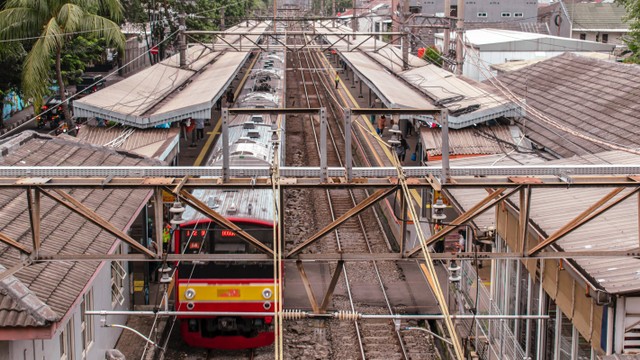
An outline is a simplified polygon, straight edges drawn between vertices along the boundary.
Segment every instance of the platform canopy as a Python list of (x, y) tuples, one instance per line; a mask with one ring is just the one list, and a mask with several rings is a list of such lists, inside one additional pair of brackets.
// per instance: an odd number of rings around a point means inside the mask
[[(181, 69), (179, 65), (179, 53), (121, 81), (74, 102), (74, 116), (91, 118), (95, 117), (113, 121), (139, 128), (149, 128), (157, 125), (189, 118), (210, 119), (211, 110), (238, 73), (249, 56), (250, 52), (229, 52), (213, 51), (211, 45), (199, 44), (187, 48), (187, 66)], [(255, 40), (265, 31), (267, 25), (253, 24), (249, 30), (245, 27), (238, 27), (238, 31), (256, 33)]]

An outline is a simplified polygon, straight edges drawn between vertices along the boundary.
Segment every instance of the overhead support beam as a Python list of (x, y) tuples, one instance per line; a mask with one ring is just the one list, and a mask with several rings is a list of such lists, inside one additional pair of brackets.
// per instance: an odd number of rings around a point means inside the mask
[(308, 298), (311, 306), (314, 313), (319, 313), (319, 307), (311, 285), (309, 281), (303, 266), (302, 262), (299, 260), (295, 262), (299, 273), (306, 292)]
[(344, 214), (304, 241), (304, 242), (293, 249), (286, 255), (286, 258), (290, 258), (317, 240), (333, 230), (343, 223), (367, 209), (378, 201), (384, 198), (396, 190), (396, 188), (392, 188), (388, 189), (382, 189), (378, 190)]
[(527, 250), (527, 240), (529, 219), (530, 215), (531, 195), (532, 188), (528, 186), (520, 190), (520, 200), (519, 204), (520, 208), (519, 225), (519, 239), (520, 251), (524, 256)]
[[(248, 233), (246, 231), (227, 219), (223, 216), (210, 208), (200, 200), (184, 190), (179, 193), (173, 193), (178, 196), (187, 204), (192, 207), (197, 211), (208, 217), (218, 225), (230, 230), (234, 231), (237, 236), (241, 239), (256, 247), (262, 252), (270, 255), (274, 254), (273, 250)], [(168, 191), (173, 191), (170, 189), (165, 189)]]
[[(517, 252), (480, 252), (430, 253), (431, 258), (437, 260), (473, 260), (478, 259), (482, 260), (499, 259), (521, 260), (534, 259), (585, 259), (608, 258), (640, 258), (640, 251), (625, 251), (619, 250), (599, 251), (585, 251), (565, 252), (561, 251), (541, 252), (532, 256), (523, 255)], [(327, 253), (323, 254), (300, 254), (293, 258), (283, 259), (283, 262), (291, 263), (300, 260), (304, 262), (335, 262), (339, 261), (354, 262), (388, 261), (399, 262), (415, 262), (417, 258), (407, 258), (398, 253), (378, 253), (370, 254), (348, 253)], [(164, 261), (164, 258), (150, 258), (142, 254), (41, 254), (33, 258), (33, 262), (56, 261), (135, 261), (151, 262)], [(167, 254), (166, 261), (172, 262), (179, 261), (204, 261), (227, 262), (252, 262), (273, 263), (273, 257), (266, 254)]]
[(154, 241), (156, 246), (156, 256), (161, 257), (165, 251), (169, 253), (169, 249), (165, 249), (164, 244), (163, 246), (165, 226), (163, 213), (164, 209), (163, 198), (162, 190), (156, 186), (153, 191), (154, 210), (153, 214), (154, 218), (153, 222), (153, 228), (155, 237)]
[(3, 233), (0, 232), (0, 242), (10, 246), (11, 247), (16, 249), (22, 253), (26, 254), (27, 255), (31, 255), (31, 250), (25, 247), (25, 246), (13, 239)]
[(576, 217), (542, 242), (533, 248), (528, 253), (529, 255), (533, 255), (539, 252), (548, 246), (554, 243), (578, 228), (592, 220), (610, 209), (640, 191), (640, 188), (633, 189), (623, 196), (611, 202), (608, 202), (622, 192), (625, 188), (616, 188), (591, 206)]
[(125, 242), (134, 249), (152, 258), (156, 256), (156, 254), (152, 252), (125, 233), (116, 227), (67, 193), (58, 189), (52, 189), (51, 192), (44, 191), (43, 189), (39, 188), (40, 192), (47, 197), (51, 199), (75, 213), (83, 217), (107, 232), (119, 239)]
[(40, 228), (41, 220), (40, 211), (41, 207), (40, 196), (40, 190), (36, 188), (34, 189), (30, 187), (26, 190), (28, 206), (32, 237), (33, 252), (37, 255), (39, 253), (41, 242), (41, 226)]
[[(440, 231), (434, 234), (425, 241), (425, 246), (429, 246), (432, 243), (454, 231), (458, 227), (472, 220), (494, 206), (520, 189), (520, 187), (515, 189), (511, 189), (505, 194), (505, 188), (501, 188), (494, 191), (474, 206), (467, 211), (463, 213), (457, 218), (451, 222)], [(409, 257), (414, 255), (421, 251), (421, 246), (417, 246), (408, 252), (407, 255)]]
[(318, 313), (325, 313), (328, 307), (339, 278), (343, 270), (344, 266), (344, 260), (339, 260), (333, 274), (328, 288), (321, 305)]

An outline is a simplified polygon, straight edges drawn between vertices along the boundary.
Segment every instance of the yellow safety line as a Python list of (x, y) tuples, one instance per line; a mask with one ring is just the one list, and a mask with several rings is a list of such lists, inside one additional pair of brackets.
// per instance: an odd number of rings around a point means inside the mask
[[(340, 81), (340, 85), (344, 91), (356, 108), (360, 108), (358, 103), (346, 87), (343, 81)], [(422, 204), (422, 200), (421, 196), (416, 189), (411, 189), (410, 192), (415, 201), (419, 204)], [(368, 119), (364, 113), (361, 117), (367, 125), (371, 133), (373, 133), (375, 129), (373, 127), (369, 118)], [(388, 160), (391, 161), (392, 155), (387, 147), (382, 146), (382, 148)], [(380, 166), (383, 164), (382, 159), (378, 156), (377, 151), (373, 153)], [(327, 68), (331, 68), (329, 61), (326, 57), (324, 53), (321, 53), (327, 67)], [(368, 136), (364, 138), (371, 149), (372, 144)], [(343, 97), (342, 92), (338, 92), (338, 95), (341, 97), (345, 104), (349, 102)], [(334, 69), (334, 75), (337, 75), (337, 71)]]
[[(206, 155), (214, 140), (216, 135), (220, 133), (221, 122), (221, 118), (219, 118), (212, 132), (208, 132), (209, 135), (203, 147), (198, 156), (194, 162), (193, 166), (200, 166)], [(237, 99), (246, 80), (250, 74), (259, 56), (256, 55), (253, 60), (247, 72), (246, 72), (234, 94), (234, 99), (238, 100)]]

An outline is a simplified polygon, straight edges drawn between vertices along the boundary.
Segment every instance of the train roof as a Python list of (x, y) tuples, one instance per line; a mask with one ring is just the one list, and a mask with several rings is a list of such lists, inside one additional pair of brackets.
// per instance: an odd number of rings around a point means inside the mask
[[(231, 116), (228, 122), (228, 134), (230, 159), (229, 164), (235, 167), (270, 166), (274, 158), (274, 144), (272, 140), (272, 125), (278, 121), (279, 116), (259, 113), (259, 109), (256, 113)], [(285, 60), (285, 52), (278, 50), (273, 50), (259, 54), (256, 62), (233, 106), (241, 108), (279, 108), (284, 106), (284, 88), (285, 78), (284, 74)], [(242, 189), (234, 190), (200, 189), (193, 192), (195, 196), (224, 217), (244, 218), (264, 221), (270, 223), (274, 223), (274, 196), (272, 191), (268, 189)], [(207, 166), (217, 166), (222, 164), (222, 137), (219, 137), (207, 162)], [(183, 215), (185, 220), (205, 219), (205, 216), (188, 207)]]

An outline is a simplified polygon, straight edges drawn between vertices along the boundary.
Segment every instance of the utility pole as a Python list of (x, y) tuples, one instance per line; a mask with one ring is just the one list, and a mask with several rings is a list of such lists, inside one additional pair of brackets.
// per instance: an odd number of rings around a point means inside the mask
[(336, 28), (334, 27), (336, 26), (335, 24), (336, 18), (335, 20), (336, 14), (336, 0), (332, 0), (332, 27)]
[(184, 12), (179, 15), (179, 35), (178, 33), (179, 39), (179, 62), (180, 68), (186, 68), (186, 36), (184, 32), (186, 29), (186, 15)]
[[(224, 31), (226, 30), (225, 23), (225, 6), (222, 6), (220, 10), (220, 18), (221, 16), (220, 23), (220, 31)], [(225, 34), (221, 35), (224, 36), (224, 35)]]
[(464, 27), (464, 12), (465, 0), (458, 0), (457, 12), (456, 33), (456, 68), (455, 75), (462, 75), (463, 71), (463, 53), (464, 45), (463, 41)]
[(403, 27), (402, 32), (403, 30), (402, 47), (402, 54), (403, 70), (408, 70), (408, 55), (410, 43), (410, 36), (408, 24), (409, 14), (409, 0), (402, 0), (402, 21)]
[[(449, 28), (444, 29), (443, 40), (443, 46), (442, 53), (443, 51), (443, 56), (447, 57), (450, 52), (450, 32)], [(446, 18), (450, 18), (451, 16), (451, 3), (450, 5), (451, 0), (445, 0), (444, 3), (444, 17)], [(443, 62), (443, 67), (445, 63), (446, 62)]]
[(355, 39), (356, 35), (355, 34), (357, 30), (357, 25), (356, 21), (357, 21), (356, 15), (357, 7), (357, 0), (353, 0), (352, 3), (353, 10), (352, 25), (352, 33), (353, 31), (352, 39)]

